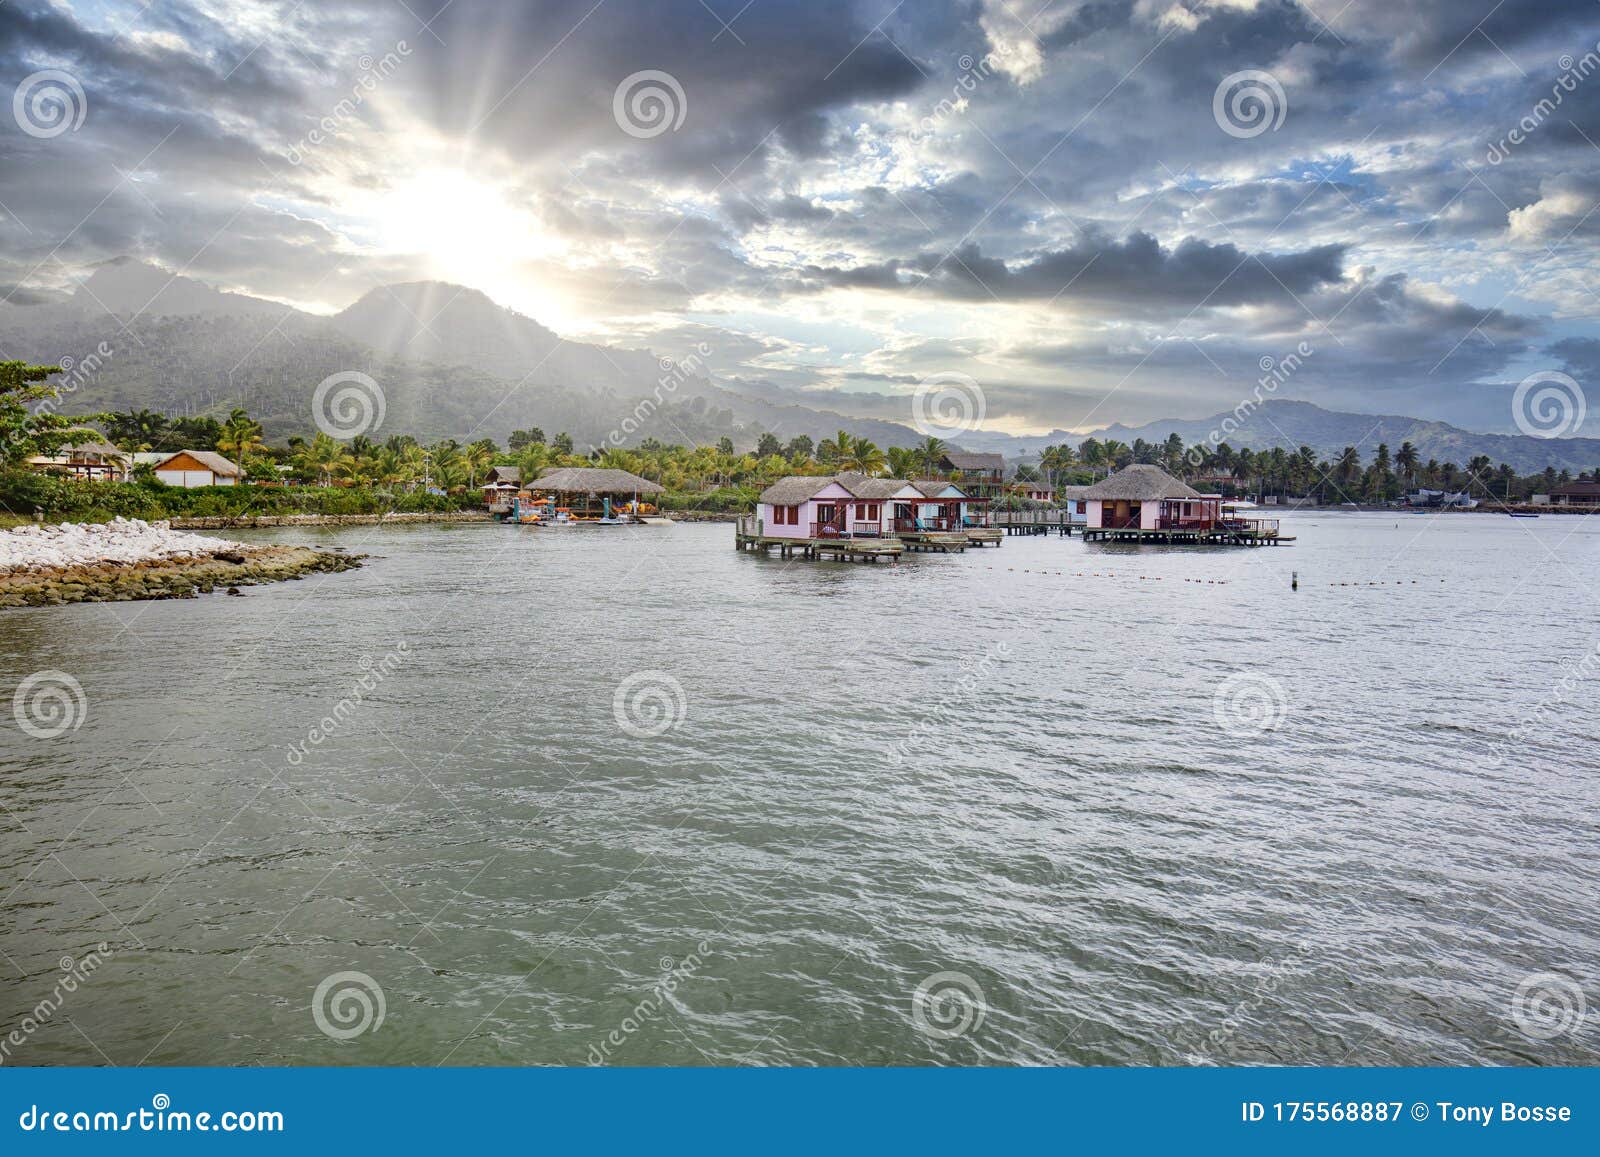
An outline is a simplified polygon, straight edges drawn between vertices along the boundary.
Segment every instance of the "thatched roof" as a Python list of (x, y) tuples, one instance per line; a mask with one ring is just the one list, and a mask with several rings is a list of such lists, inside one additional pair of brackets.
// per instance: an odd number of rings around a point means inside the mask
[(759, 495), (758, 502), (772, 505), (791, 506), (798, 505), (810, 499), (823, 489), (839, 480), (831, 475), (814, 476), (786, 476), (776, 481)]
[(1083, 497), (1089, 500), (1114, 500), (1153, 501), (1164, 499), (1196, 499), (1201, 497), (1200, 493), (1153, 464), (1131, 464), (1106, 479), (1087, 488)]
[(486, 483), (492, 484), (496, 482), (510, 484), (514, 486), (520, 484), (521, 474), (520, 467), (512, 465), (498, 465), (491, 468), (486, 475)]
[(112, 459), (127, 459), (129, 456), (106, 440), (86, 440), (80, 442), (63, 444), (57, 453), (61, 455), (77, 454)]
[(975, 453), (952, 451), (942, 455), (942, 462), (948, 469), (988, 471), (998, 471), (1004, 469), (1004, 456), (998, 453)]
[(912, 480), (911, 484), (926, 497), (935, 497), (945, 490), (954, 488), (961, 496), (967, 496), (956, 483), (943, 479), (920, 479)]
[(847, 489), (857, 498), (868, 501), (879, 501), (888, 500), (909, 484), (906, 480), (890, 478), (874, 478), (858, 472), (846, 472), (835, 476), (836, 481)]
[(195, 450), (180, 450), (164, 455), (159, 462), (153, 464), (158, 469), (165, 462), (180, 455), (185, 455), (199, 462), (216, 474), (221, 476), (242, 477), (243, 473), (240, 467), (221, 454), (213, 451)]
[(1087, 498), (1091, 486), (1075, 485), (1067, 485), (1057, 488), (1056, 493), (1057, 500), (1083, 500)]
[(569, 493), (622, 494), (649, 494), (664, 493), (665, 487), (627, 471), (616, 469), (563, 467), (546, 469), (530, 489)]

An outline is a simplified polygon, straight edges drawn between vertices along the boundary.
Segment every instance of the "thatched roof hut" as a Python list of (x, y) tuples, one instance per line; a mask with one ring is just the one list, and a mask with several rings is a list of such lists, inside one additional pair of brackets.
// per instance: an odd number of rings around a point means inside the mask
[(1082, 498), (1092, 501), (1128, 501), (1151, 502), (1166, 499), (1197, 499), (1202, 497), (1200, 493), (1154, 464), (1131, 464), (1106, 479), (1085, 489)]
[(560, 467), (546, 469), (536, 482), (529, 484), (529, 489), (537, 491), (607, 495), (659, 494), (665, 492), (665, 487), (622, 469)]

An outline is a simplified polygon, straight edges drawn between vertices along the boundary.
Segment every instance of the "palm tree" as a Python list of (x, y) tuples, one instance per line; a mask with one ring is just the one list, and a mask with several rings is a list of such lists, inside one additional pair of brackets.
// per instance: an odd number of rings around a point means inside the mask
[(250, 418), (244, 409), (237, 408), (232, 411), (217, 440), (217, 449), (242, 467), (247, 457), (266, 447), (261, 438), (262, 426)]
[(297, 456), (297, 464), (302, 471), (319, 474), (323, 485), (328, 485), (334, 468), (344, 454), (344, 450), (334, 438), (320, 431), (310, 443), (305, 445)]
[(948, 451), (948, 446), (943, 440), (933, 436), (928, 436), (915, 447), (921, 467), (927, 477), (935, 476), (938, 472), (939, 464)]
[(823, 464), (836, 467), (850, 459), (853, 453), (854, 439), (845, 430), (839, 430), (833, 438), (823, 440), (817, 451), (817, 457)]
[(1415, 482), (1420, 462), (1420, 455), (1412, 442), (1404, 441), (1395, 457), (1395, 467), (1404, 478), (1409, 489)]
[(887, 450), (886, 455), (889, 473), (895, 478), (908, 479), (918, 475), (922, 459), (920, 454), (917, 450), (900, 447), (892, 447)]
[(869, 475), (881, 474), (885, 468), (886, 460), (883, 451), (870, 440), (862, 438), (855, 440), (848, 460), (850, 468)]
[(1098, 472), (1106, 463), (1107, 459), (1105, 445), (1095, 438), (1086, 438), (1079, 446), (1078, 455), (1083, 464), (1093, 472)]
[(1346, 446), (1340, 454), (1333, 468), (1333, 474), (1339, 485), (1341, 494), (1346, 495), (1361, 471), (1360, 451), (1354, 446)]

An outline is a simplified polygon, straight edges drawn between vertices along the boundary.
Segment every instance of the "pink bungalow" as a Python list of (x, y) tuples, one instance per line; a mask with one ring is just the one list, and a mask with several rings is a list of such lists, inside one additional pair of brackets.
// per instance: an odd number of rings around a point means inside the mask
[(1133, 464), (1083, 491), (1087, 529), (1164, 531), (1169, 530), (1209, 530), (1220, 522), (1221, 495), (1204, 495), (1152, 464)]
[(855, 538), (889, 537), (895, 533), (901, 512), (910, 518), (915, 504), (923, 500), (923, 493), (904, 480), (871, 478), (857, 472), (831, 476), (791, 476), (778, 480), (758, 497), (756, 533), (766, 537), (803, 540), (850, 537)]

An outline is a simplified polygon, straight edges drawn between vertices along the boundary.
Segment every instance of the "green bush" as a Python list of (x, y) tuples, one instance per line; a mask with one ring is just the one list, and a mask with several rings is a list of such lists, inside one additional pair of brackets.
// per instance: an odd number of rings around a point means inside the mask
[(152, 478), (129, 483), (102, 481), (86, 482), (20, 471), (0, 474), (0, 510), (26, 518), (41, 509), (49, 521), (104, 521), (114, 517), (153, 519), (181, 517), (228, 517), (306, 514), (374, 514), (388, 512), (444, 512), (481, 507), (478, 494), (436, 495), (422, 491), (393, 493), (360, 487), (274, 487), (236, 486), (185, 488), (167, 486)]

